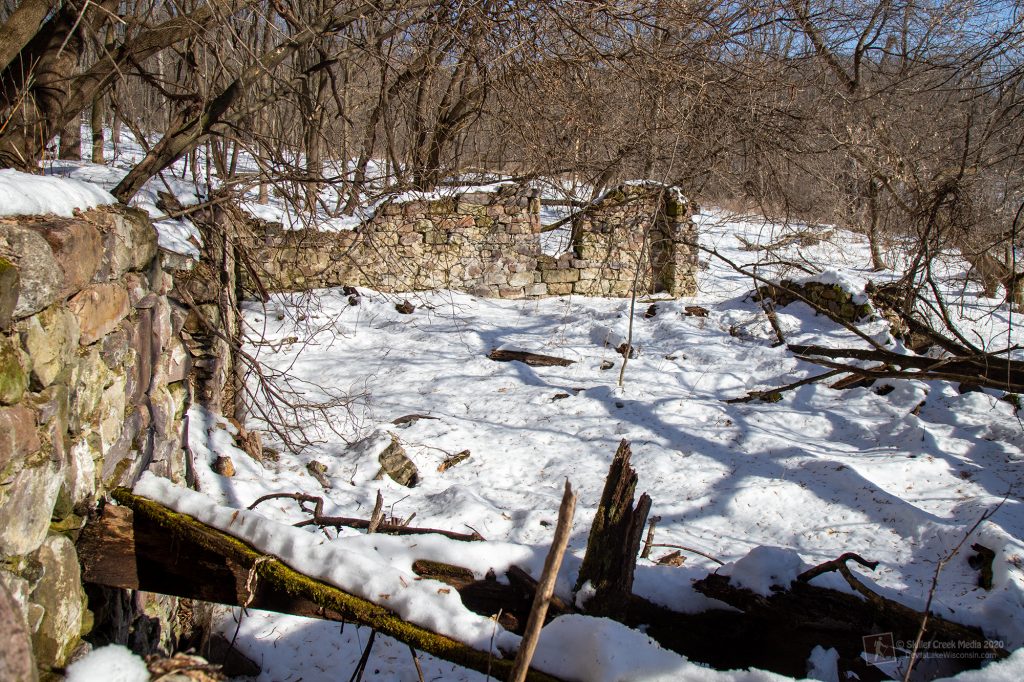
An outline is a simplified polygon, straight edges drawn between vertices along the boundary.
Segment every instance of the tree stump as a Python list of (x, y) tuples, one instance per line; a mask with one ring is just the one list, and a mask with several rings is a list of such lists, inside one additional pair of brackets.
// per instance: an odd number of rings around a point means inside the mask
[(641, 538), (651, 506), (651, 498), (644, 492), (634, 508), (634, 495), (638, 477), (630, 463), (631, 449), (627, 440), (621, 440), (609, 469), (601, 499), (588, 540), (587, 547), (576, 586), (578, 592), (588, 581), (594, 590), (594, 596), (585, 604), (588, 614), (609, 615), (621, 609), (631, 596), (636, 559), (640, 548)]

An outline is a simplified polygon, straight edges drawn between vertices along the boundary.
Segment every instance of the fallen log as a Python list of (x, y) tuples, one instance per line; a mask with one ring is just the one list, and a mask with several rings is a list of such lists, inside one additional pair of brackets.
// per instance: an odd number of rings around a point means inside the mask
[[(853, 554), (846, 554), (800, 575), (788, 589), (780, 589), (767, 597), (731, 583), (728, 577), (715, 574), (694, 582), (694, 590), (741, 610), (746, 629), (761, 632), (756, 646), (767, 651), (809, 651), (815, 646), (836, 649), (840, 655), (840, 673), (850, 669), (863, 679), (866, 671), (860, 655), (864, 652), (863, 637), (877, 633), (891, 633), (895, 642), (913, 642), (921, 625), (924, 614), (875, 593), (854, 577), (845, 562), (851, 559), (871, 568), (877, 562), (866, 562)], [(1008, 652), (993, 645), (979, 629), (965, 626), (930, 615), (928, 621), (928, 640), (945, 643), (935, 650), (967, 654), (963, 657), (930, 661), (930, 665), (940, 666), (941, 676), (976, 667), (987, 660), (1005, 657)], [(813, 585), (808, 581), (828, 571), (838, 571), (861, 596)], [(790, 660), (770, 669), (788, 674), (799, 674), (798, 661)]]
[[(481, 672), (507, 677), (514, 663), (509, 659), (500, 659), (445, 636), (410, 623), (385, 608), (304, 575), (272, 557), (266, 557), (246, 543), (122, 488), (111, 494), (122, 506), (107, 505), (84, 527), (77, 545), (84, 581), (118, 588), (140, 590), (237, 606), (242, 605), (284, 613), (364, 625), (435, 656)], [(532, 669), (527, 679), (549, 681), (556, 678)]]
[(494, 349), (488, 354), (488, 358), (492, 360), (504, 362), (518, 361), (531, 366), (568, 366), (574, 363), (575, 361), (563, 358), (523, 351)]
[[(800, 358), (832, 369), (844, 371), (869, 379), (898, 378), (925, 380), (942, 380), (971, 384), (1011, 392), (1024, 392), (1024, 363), (1002, 357), (998, 354), (963, 354), (938, 359), (920, 355), (905, 355), (882, 349), (848, 348), (840, 349), (809, 345), (789, 344), (788, 349)], [(863, 368), (833, 361), (842, 359), (878, 362), (877, 367)]]

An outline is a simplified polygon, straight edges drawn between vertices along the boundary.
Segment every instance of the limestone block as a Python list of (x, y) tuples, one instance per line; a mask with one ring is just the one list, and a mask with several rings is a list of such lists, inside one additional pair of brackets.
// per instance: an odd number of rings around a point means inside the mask
[(10, 223), (0, 223), (0, 255), (17, 267), (20, 283), (17, 302), (13, 311), (13, 319), (19, 319), (32, 315), (51, 305), (58, 297), (64, 286), (63, 273), (49, 245), (41, 235), (30, 229)]
[(494, 199), (494, 194), (487, 192), (469, 192), (461, 195), (459, 208), (461, 211), (463, 203), (471, 205), (489, 205)]
[(154, 369), (154, 378), (157, 383), (168, 384), (182, 381), (188, 375), (191, 365), (191, 357), (183, 344), (175, 336), (169, 340), (169, 345), (160, 356)]
[(128, 313), (130, 308), (128, 292), (120, 285), (108, 284), (96, 284), (86, 288), (72, 298), (68, 303), (68, 307), (78, 319), (81, 330), (80, 345), (91, 345), (113, 330)]
[(49, 459), (39, 465), (26, 468), (16, 475), (12, 484), (7, 487), (0, 498), (0, 555), (10, 556), (26, 554), (35, 550), (45, 539), (62, 480), (57, 465)]
[(508, 280), (508, 275), (502, 271), (489, 271), (484, 273), (483, 282), (486, 285), (499, 285), (503, 286), (507, 284)]
[[(135, 209), (120, 208), (92, 212), (101, 230), (104, 240), (103, 260), (94, 278), (95, 282), (107, 282), (121, 279), (128, 271), (138, 271), (144, 269), (157, 254), (157, 234), (145, 213)], [(191, 259), (181, 259), (168, 253), (168, 267), (172, 269), (187, 269), (191, 267)]]
[(530, 272), (517, 272), (510, 275), (508, 281), (509, 286), (514, 287), (519, 287), (532, 286), (534, 283), (534, 274), (531, 270)]
[(10, 339), (4, 336), (0, 336), (0, 405), (7, 405), (16, 403), (20, 401), (28, 385), (28, 373), (23, 365), (20, 351)]
[(20, 460), (40, 450), (41, 445), (36, 428), (36, 413), (23, 405), (0, 408), (0, 470), (5, 469), (10, 462)]
[(83, 353), (74, 367), (71, 376), (71, 408), (69, 418), (69, 426), (72, 433), (79, 433), (92, 418), (98, 407), (104, 391), (114, 376), (102, 360), (99, 348), (95, 346)]
[(26, 626), (25, 617), (18, 603), (0, 580), (0, 679), (12, 682), (31, 682), (38, 679), (32, 654), (32, 643)]
[(524, 291), (525, 295), (530, 296), (545, 296), (549, 294), (547, 285), (543, 283), (535, 283), (526, 287)]
[(176, 417), (179, 406), (175, 396), (165, 387), (154, 387), (150, 393), (150, 410), (152, 417), (152, 428), (155, 432), (156, 437), (161, 440), (170, 440), (175, 438), (177, 433), (177, 426)]
[(35, 224), (31, 227), (45, 238), (64, 276), (64, 282), (60, 297), (66, 298), (76, 293), (91, 282), (100, 265), (103, 254), (103, 245), (99, 231), (92, 225), (81, 219), (63, 219), (54, 221)]
[(6, 589), (12, 599), (17, 612), (24, 623), (28, 623), (28, 615), (29, 597), (34, 586), (38, 581), (38, 576), (31, 582), (21, 575), (17, 575), (7, 570), (20, 572), (23, 567), (18, 565), (26, 562), (36, 563), (34, 558), (20, 557), (15, 561), (6, 562), (5, 568), (0, 568), (0, 586)]
[(20, 291), (20, 277), (17, 267), (9, 260), (0, 255), (0, 332), (7, 331), (11, 326), (14, 316), (14, 312), (17, 305)]
[(613, 281), (605, 283), (608, 285), (608, 294), (613, 296), (624, 297), (630, 295), (631, 289), (631, 282), (625, 281)]
[(453, 197), (446, 197), (426, 203), (426, 213), (429, 215), (444, 215), (456, 213), (457, 199)]
[(547, 294), (554, 296), (558, 296), (571, 294), (573, 290), (573, 283), (549, 283), (547, 286)]
[(66, 496), (70, 505), (75, 508), (91, 503), (95, 496), (97, 488), (97, 481), (96, 462), (101, 456), (99, 448), (100, 435), (90, 431), (86, 431), (67, 450), (67, 460), (64, 468), (63, 489), (62, 496)]
[(174, 337), (171, 305), (166, 297), (158, 297), (153, 308), (153, 346), (152, 353), (154, 357), (158, 357), (169, 344)]
[(70, 391), (64, 383), (55, 383), (42, 391), (30, 396), (29, 401), (37, 412), (39, 425), (47, 425), (53, 422), (60, 424), (65, 430), (68, 423), (70, 411)]
[(44, 608), (44, 616), (39, 628), (32, 637), (37, 666), (44, 669), (63, 666), (74, 648), (80, 640), (84, 604), (79, 565), (74, 545), (68, 538), (57, 533), (46, 538), (37, 555), (44, 568), (42, 579), (32, 592), (31, 601)]
[(81, 337), (78, 319), (70, 312), (61, 306), (52, 306), (27, 320), (22, 326), (21, 340), (31, 360), (32, 378), (37, 388), (44, 388), (50, 385), (73, 359)]
[(402, 215), (406, 217), (413, 217), (426, 211), (426, 208), (424, 202), (415, 201), (411, 201), (403, 204), (397, 204), (394, 206), (400, 210), (394, 212), (385, 210), (383, 215), (388, 216), (393, 216)]
[(126, 402), (125, 383), (125, 376), (121, 374), (115, 376), (112, 382), (104, 391), (101, 398), (96, 419), (96, 424), (101, 442), (101, 451), (106, 452), (118, 439), (123, 428)]
[(103, 454), (101, 477), (104, 488), (110, 489), (119, 485), (134, 483), (133, 477), (141, 466), (137, 461), (136, 437), (146, 429), (150, 423), (149, 411), (143, 408), (136, 408), (125, 417), (124, 424), (120, 435), (116, 442)]
[[(542, 274), (542, 281), (550, 285), (553, 284), (570, 283), (579, 281), (581, 273), (577, 270), (567, 269), (559, 269), (557, 270), (544, 270)], [(549, 292), (551, 288), (549, 285)]]
[(589, 296), (597, 296), (603, 294), (599, 281), (595, 279), (585, 279), (573, 284), (573, 293)]
[(127, 362), (134, 358), (133, 352), (129, 344), (128, 333), (123, 324), (120, 327), (104, 337), (101, 346), (101, 357), (108, 368), (112, 370), (124, 367)]

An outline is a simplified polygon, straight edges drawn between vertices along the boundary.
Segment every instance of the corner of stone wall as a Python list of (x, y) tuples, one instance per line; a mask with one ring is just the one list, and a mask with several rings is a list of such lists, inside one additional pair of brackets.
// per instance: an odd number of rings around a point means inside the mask
[[(173, 279), (163, 266), (153, 225), (142, 211), (116, 206), (87, 211), (72, 217), (0, 218), (0, 587), (0, 621), (19, 622), (29, 636), (36, 666), (45, 680), (80, 648), (94, 621), (83, 589), (74, 541), (97, 502), (113, 487), (132, 484), (148, 466), (156, 466), (164, 476), (180, 477), (184, 470), (180, 444), (182, 416), (187, 402), (188, 357), (178, 335), (185, 316), (167, 297)], [(0, 642), (0, 670), (8, 662)]]

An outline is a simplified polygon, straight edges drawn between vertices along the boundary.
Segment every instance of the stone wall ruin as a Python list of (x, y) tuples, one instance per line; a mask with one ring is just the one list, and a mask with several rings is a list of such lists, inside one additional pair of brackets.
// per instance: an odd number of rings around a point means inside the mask
[[(468, 191), (438, 198), (386, 202), (354, 231), (285, 230), (278, 224), (254, 222), (247, 240), (250, 260), (261, 268), (261, 283), (269, 291), (293, 291), (344, 285), (363, 286), (389, 292), (447, 288), (487, 297), (514, 298), (570, 295), (629, 296), (637, 280), (637, 294), (665, 292), (673, 296), (686, 296), (695, 292), (696, 229), (692, 219), (693, 208), (677, 189), (658, 185), (627, 185), (612, 191), (592, 205), (578, 212), (573, 220), (570, 249), (557, 257), (541, 253), (540, 198), (535, 190), (509, 183), (492, 192)], [(247, 289), (256, 291), (249, 277)]]
[[(0, 608), (6, 621), (22, 626), (30, 638), (36, 670), (12, 672), (12, 658), (0, 662), (13, 679), (53, 678), (93, 627), (95, 603), (87, 603), (74, 542), (89, 514), (106, 492), (119, 485), (131, 486), (146, 468), (168, 478), (181, 481), (185, 474), (180, 434), (188, 393), (189, 358), (177, 334), (187, 315), (168, 296), (174, 281), (164, 265), (154, 229), (145, 213), (122, 207), (107, 207), (83, 212), (74, 217), (0, 218)], [(169, 598), (141, 594), (133, 606), (109, 602), (106, 606), (119, 610), (125, 632), (133, 628), (131, 610), (155, 621), (169, 618)], [(0, 650), (15, 651), (18, 628), (0, 632)], [(158, 635), (166, 638), (170, 629), (165, 622)]]

